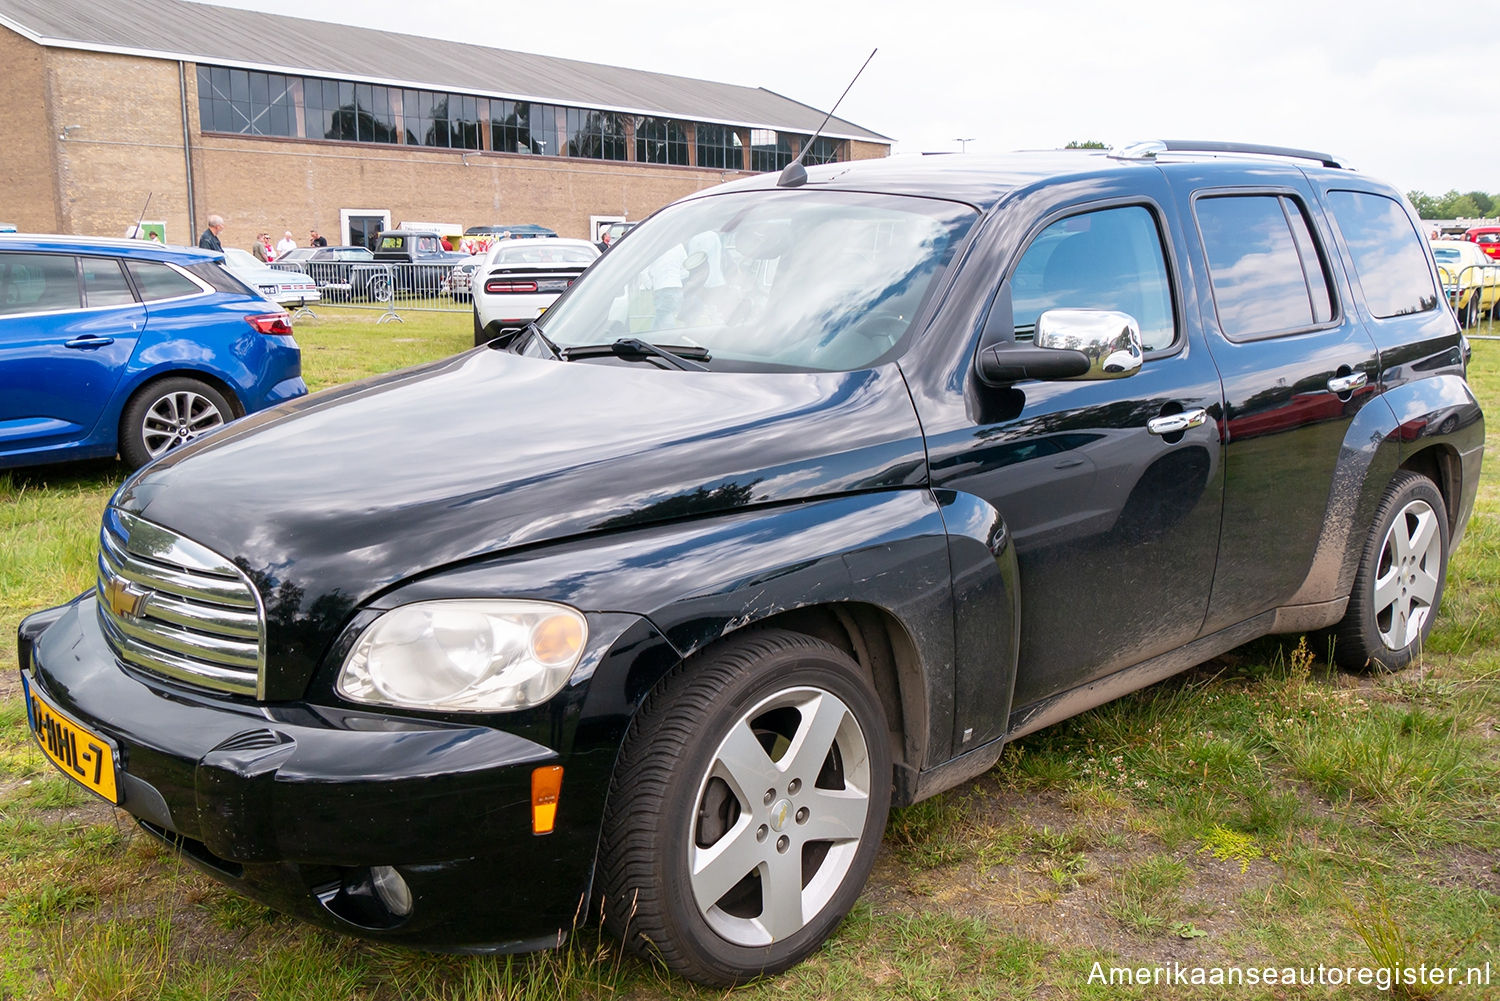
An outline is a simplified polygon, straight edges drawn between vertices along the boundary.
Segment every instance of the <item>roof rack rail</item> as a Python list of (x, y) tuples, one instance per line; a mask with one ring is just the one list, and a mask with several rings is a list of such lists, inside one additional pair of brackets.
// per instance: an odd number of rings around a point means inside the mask
[(1313, 160), (1328, 168), (1343, 169), (1347, 166), (1343, 159), (1328, 153), (1295, 148), (1260, 144), (1214, 141), (1186, 140), (1150, 140), (1130, 144), (1122, 148), (1116, 156), (1127, 159), (1152, 159), (1164, 152), (1226, 153), (1231, 154), (1255, 154)]

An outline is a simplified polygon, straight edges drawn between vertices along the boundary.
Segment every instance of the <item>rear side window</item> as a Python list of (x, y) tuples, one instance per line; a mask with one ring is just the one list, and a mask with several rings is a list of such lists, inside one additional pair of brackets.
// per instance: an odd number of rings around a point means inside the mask
[(8, 253), (0, 255), (0, 315), (79, 309), (81, 304), (76, 259), (70, 255)]
[(129, 261), (127, 267), (144, 301), (154, 301), (200, 294), (204, 291), (193, 281), (165, 264), (145, 261)]
[(81, 264), (85, 305), (93, 308), (134, 304), (135, 298), (118, 260), (113, 258), (82, 257)]
[(1293, 198), (1275, 194), (1202, 197), (1194, 202), (1194, 210), (1208, 263), (1211, 284), (1221, 329), (1231, 340), (1249, 340), (1306, 330), (1330, 322), (1334, 315), (1327, 265), (1314, 240), (1303, 207)]
[(1152, 212), (1142, 206), (1124, 206), (1075, 215), (1050, 224), (1027, 248), (1011, 277), (1016, 340), (1031, 340), (1039, 314), (1053, 308), (1105, 309), (1122, 311), (1136, 318), (1146, 351), (1168, 348), (1175, 341), (1175, 322), (1170, 285), (1161, 238)]
[(1432, 279), (1423, 242), (1401, 205), (1391, 198), (1366, 192), (1330, 191), (1328, 198), (1333, 215), (1350, 253), (1367, 304), (1374, 316), (1380, 318), (1424, 312), (1436, 308), (1438, 295)]

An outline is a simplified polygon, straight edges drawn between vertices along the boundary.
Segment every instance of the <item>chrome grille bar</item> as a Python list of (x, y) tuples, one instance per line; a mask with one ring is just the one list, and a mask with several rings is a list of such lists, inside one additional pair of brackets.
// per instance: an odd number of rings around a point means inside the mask
[(106, 512), (100, 534), (97, 588), (99, 615), (107, 641), (124, 663), (191, 685), (241, 695), (264, 697), (265, 620), (258, 593), (246, 575), (224, 557), (165, 528), (110, 507)]

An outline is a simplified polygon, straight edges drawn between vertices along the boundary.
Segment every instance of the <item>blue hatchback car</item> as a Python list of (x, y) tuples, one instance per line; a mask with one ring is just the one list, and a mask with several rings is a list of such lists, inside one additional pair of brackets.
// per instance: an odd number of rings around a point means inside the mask
[(0, 467), (119, 455), (132, 469), (235, 418), (305, 394), (299, 350), (287, 314), (223, 270), (223, 254), (140, 241), (22, 234), (0, 236)]

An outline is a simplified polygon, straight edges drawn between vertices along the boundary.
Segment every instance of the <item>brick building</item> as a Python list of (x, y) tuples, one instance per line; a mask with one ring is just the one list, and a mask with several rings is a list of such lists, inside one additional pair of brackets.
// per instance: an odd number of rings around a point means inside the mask
[[(177, 0), (0, 0), (0, 64), (7, 67), (8, 100), (0, 103), (0, 139), (12, 152), (0, 159), (0, 220), (24, 231), (120, 236), (141, 217), (160, 224), (169, 243), (193, 243), (212, 212), (226, 217), (225, 245), (248, 246), (257, 231), (292, 232), (300, 243), (314, 227), (334, 242), (358, 242), (376, 229), (416, 220), (458, 225), (541, 223), (566, 236), (591, 237), (602, 220), (638, 219), (675, 198), (748, 172), (779, 169), (808, 141), (825, 114), (770, 91)], [(805, 158), (806, 163), (888, 156), (890, 139), (834, 117)]]

